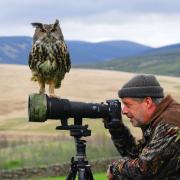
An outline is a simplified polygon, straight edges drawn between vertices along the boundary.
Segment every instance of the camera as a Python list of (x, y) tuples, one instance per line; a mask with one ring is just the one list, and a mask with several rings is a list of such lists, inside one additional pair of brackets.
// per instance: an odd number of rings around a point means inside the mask
[(119, 125), (119, 122), (121, 118), (121, 105), (118, 99), (107, 100), (106, 103), (102, 102), (103, 103), (91, 103), (79, 102), (71, 101), (67, 99), (63, 99), (54, 97), (50, 97), (45, 94), (32, 94), (29, 96), (28, 105), (28, 111), (29, 121), (32, 122), (44, 122), (48, 119), (56, 119), (61, 120), (61, 122), (62, 126), (67, 127), (68, 127), (68, 121), (67, 123), (68, 118), (74, 118), (75, 122), (74, 124), (77, 125), (81, 125), (82, 121), (82, 118), (90, 118), (94, 119), (99, 118), (103, 118), (107, 120), (107, 122), (105, 122), (105, 128), (109, 129), (110, 128), (114, 128)]

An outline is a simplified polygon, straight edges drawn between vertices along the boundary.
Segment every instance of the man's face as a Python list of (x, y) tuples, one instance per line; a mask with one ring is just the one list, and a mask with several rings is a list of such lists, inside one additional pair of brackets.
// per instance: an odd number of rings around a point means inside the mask
[(122, 108), (122, 113), (127, 116), (130, 120), (133, 126), (137, 127), (141, 127), (147, 124), (148, 124), (148, 120), (150, 119), (150, 114), (151, 116), (150, 109), (151, 105), (149, 104), (152, 103), (152, 98), (151, 100), (150, 98), (151, 102), (146, 98), (143, 99), (145, 100), (139, 101), (138, 100), (131, 98), (122, 98), (122, 101), (124, 106)]

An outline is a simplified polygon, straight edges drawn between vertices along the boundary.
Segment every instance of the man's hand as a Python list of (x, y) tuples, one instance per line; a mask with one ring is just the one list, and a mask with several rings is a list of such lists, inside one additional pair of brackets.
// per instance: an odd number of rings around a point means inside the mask
[(107, 175), (108, 180), (113, 180), (114, 179), (112, 174), (111, 171), (111, 164), (107, 170), (106, 177)]
[(105, 128), (110, 130), (111, 129), (117, 129), (121, 128), (123, 123), (122, 124), (122, 119), (116, 118), (118, 119), (113, 118), (115, 119), (111, 119), (110, 117), (105, 117), (107, 118), (103, 118), (102, 123), (103, 121), (104, 125)]

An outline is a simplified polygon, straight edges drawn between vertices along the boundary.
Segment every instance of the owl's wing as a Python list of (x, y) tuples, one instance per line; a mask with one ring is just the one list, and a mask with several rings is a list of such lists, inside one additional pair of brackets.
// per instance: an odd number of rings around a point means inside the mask
[[(71, 67), (71, 63), (70, 56), (68, 49), (67, 50), (66, 57), (66, 62), (67, 68), (66, 69), (68, 73)], [(66, 47), (67, 49), (67, 46)]]
[(39, 68), (39, 64), (40, 66), (42, 62), (43, 63), (46, 58), (48, 53), (47, 52), (45, 48), (46, 48), (46, 44), (43, 44), (43, 42), (39, 41), (35, 43), (32, 48), (31, 52), (29, 54), (29, 61), (28, 61), (30, 69), (33, 70), (38, 70)]
[(32, 60), (33, 62), (32, 57), (32, 53), (30, 51), (29, 55), (28, 64), (30, 68), (31, 70), (32, 68)]
[(65, 71), (65, 72), (69, 72), (70, 68), (71, 68), (71, 64), (70, 55), (67, 47), (64, 41), (59, 41), (61, 42), (56, 44), (57, 46), (58, 51), (60, 56), (60, 58), (57, 58), (60, 62), (61, 60), (60, 64), (62, 64)]

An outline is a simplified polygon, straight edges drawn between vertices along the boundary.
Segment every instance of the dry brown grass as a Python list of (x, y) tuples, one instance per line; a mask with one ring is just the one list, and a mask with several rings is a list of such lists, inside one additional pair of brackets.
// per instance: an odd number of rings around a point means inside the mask
[[(125, 73), (110, 71), (88, 70), (76, 69), (72, 69), (69, 74), (67, 74), (62, 84), (61, 90), (56, 90), (56, 94), (63, 98), (67, 98), (71, 100), (83, 101), (88, 102), (99, 102), (104, 101), (108, 98), (117, 98), (117, 90), (121, 85), (125, 81), (133, 75), (129, 73)], [(31, 76), (31, 72), (27, 66), (7, 65), (0, 65), (0, 102), (1, 100), (0, 107), (0, 120), (8, 117), (17, 117), (26, 116), (26, 111), (28, 95), (34, 92), (38, 92), (39, 88), (36, 82), (30, 81)]]
[[(56, 90), (56, 94), (62, 98), (67, 98), (73, 101), (94, 102), (103, 102), (107, 99), (117, 98), (117, 91), (127, 80), (131, 78), (135, 74), (121, 72), (101, 70), (95, 70), (71, 69), (70, 73), (67, 74), (62, 84), (61, 89)], [(30, 81), (31, 76), (31, 72), (27, 66), (7, 65), (0, 65), (0, 126), (7, 121), (12, 118), (21, 117), (27, 117), (27, 105), (28, 95), (35, 92), (38, 92), (39, 88), (37, 83)], [(180, 102), (180, 78), (160, 76), (157, 76), (165, 90), (166, 94), (170, 94)], [(26, 126), (30, 126), (26, 124), (21, 127), (22, 129)], [(8, 131), (8, 127), (6, 131)]]

